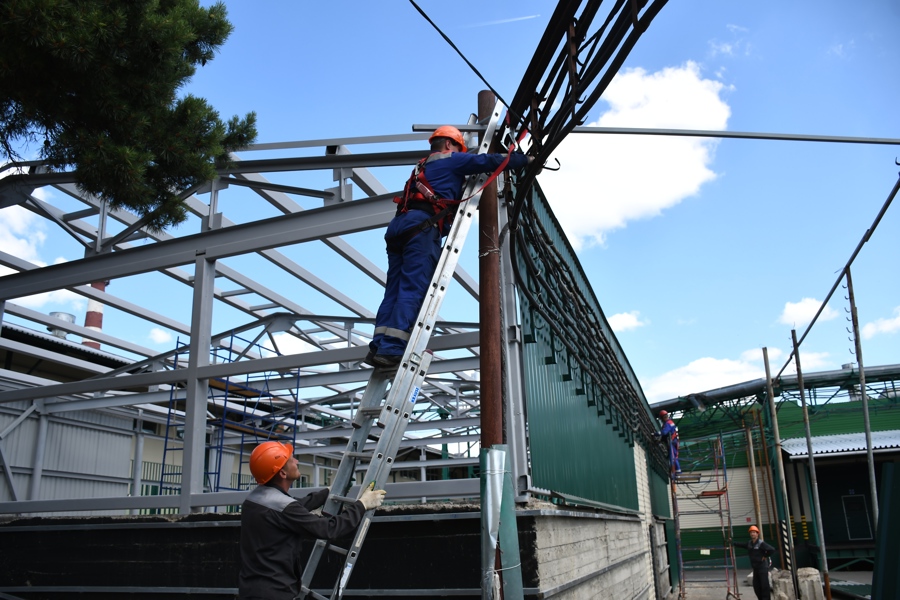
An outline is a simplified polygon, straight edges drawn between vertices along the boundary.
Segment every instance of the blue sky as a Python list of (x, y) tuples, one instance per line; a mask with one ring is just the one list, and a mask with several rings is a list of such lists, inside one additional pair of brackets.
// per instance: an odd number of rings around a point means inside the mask
[[(802, 332), (898, 179), (900, 147), (775, 141), (573, 135), (556, 152), (563, 170), (538, 178), (577, 250), (598, 298), (651, 402), (762, 377), (761, 347), (767, 346), (776, 372), (788, 357), (792, 325)], [(900, 4), (894, 0), (724, 2), (720, 0), (670, 0), (638, 43), (622, 71), (592, 112), (589, 123), (603, 125), (900, 138), (898, 59), (900, 55)], [(408, 2), (282, 2), (226, 2), (235, 31), (214, 61), (199, 71), (186, 91), (205, 97), (226, 117), (257, 111), (260, 143), (410, 132), (413, 123), (464, 123), (483, 85)], [(554, 7), (554, 2), (423, 2), (419, 3), (507, 100), (513, 96)], [(852, 268), (867, 366), (900, 363), (900, 212), (895, 202)], [(840, 288), (801, 349), (805, 371), (835, 369), (854, 360), (845, 326), (845, 292)], [(78, 257), (77, 249), (28, 215), (6, 211), (0, 227), (0, 244), (43, 264)], [(170, 332), (146, 333), (145, 345), (171, 346)], [(374, 310), (381, 296), (363, 283), (360, 301)], [(66, 296), (41, 301), (41, 311), (57, 310), (72, 301)], [(405, 175), (389, 171), (380, 177), (392, 189)], [(377, 248), (377, 234), (353, 241)], [(241, 205), (227, 207), (240, 218)], [(125, 295), (123, 285), (109, 291)]]

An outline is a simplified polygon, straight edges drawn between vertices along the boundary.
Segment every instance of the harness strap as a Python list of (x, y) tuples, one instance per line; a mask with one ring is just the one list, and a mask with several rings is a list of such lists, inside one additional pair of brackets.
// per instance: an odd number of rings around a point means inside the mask
[(394, 253), (400, 253), (405, 245), (415, 236), (438, 224), (444, 218), (454, 210), (456, 206), (447, 206), (439, 212), (433, 215), (428, 219), (424, 221), (417, 226), (411, 227), (397, 235), (390, 238), (386, 238), (387, 250)]

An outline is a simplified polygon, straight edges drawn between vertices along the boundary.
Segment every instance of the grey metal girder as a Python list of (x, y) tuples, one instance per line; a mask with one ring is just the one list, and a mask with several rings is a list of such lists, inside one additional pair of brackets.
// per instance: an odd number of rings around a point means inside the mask
[[(297, 354), (230, 363), (222, 363), (199, 367), (197, 376), (202, 379), (221, 378), (265, 371), (280, 371), (319, 365), (352, 362), (363, 357), (366, 351), (364, 346)], [(73, 394), (104, 391), (116, 388), (168, 384), (185, 381), (187, 376), (184, 370), (180, 370), (124, 375), (112, 378), (99, 378), (28, 389), (0, 392), (0, 403)], [(442, 350), (478, 345), (478, 331), (461, 334), (446, 335), (432, 338), (429, 349)], [(367, 370), (350, 370), (359, 381), (368, 376)]]
[(355, 202), (321, 208), (173, 239), (155, 244), (45, 267), (38, 272), (17, 273), (0, 278), (0, 300), (16, 298), (95, 281), (127, 276), (192, 263), (197, 256), (203, 256), (209, 261), (261, 250), (380, 227), (387, 223), (393, 215), (394, 208), (377, 201), (361, 200)]

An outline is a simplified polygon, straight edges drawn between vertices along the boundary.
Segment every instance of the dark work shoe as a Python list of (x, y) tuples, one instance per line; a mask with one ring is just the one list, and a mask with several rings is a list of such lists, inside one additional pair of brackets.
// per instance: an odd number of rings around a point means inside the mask
[(370, 350), (367, 354), (365, 358), (361, 361), (362, 363), (367, 364), (374, 367), (375, 366), (374, 359), (375, 354), (374, 352)]
[(385, 368), (397, 366), (402, 361), (402, 355), (394, 355), (376, 354), (369, 363), (378, 368)]

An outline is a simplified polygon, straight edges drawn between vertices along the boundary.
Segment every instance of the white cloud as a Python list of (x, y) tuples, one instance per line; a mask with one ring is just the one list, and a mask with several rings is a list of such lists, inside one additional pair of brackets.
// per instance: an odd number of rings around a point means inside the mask
[(46, 240), (46, 229), (42, 220), (33, 213), (15, 204), (2, 210), (2, 218), (0, 218), (0, 247), (3, 251), (30, 262), (40, 262), (38, 250)]
[(649, 324), (649, 320), (640, 320), (640, 311), (632, 311), (627, 313), (620, 313), (610, 316), (607, 320), (614, 331), (618, 333), (634, 329)]
[(894, 318), (886, 318), (877, 319), (876, 321), (865, 324), (862, 329), (862, 338), (869, 339), (879, 334), (891, 334), (900, 331), (900, 305), (894, 309)]
[(148, 337), (153, 343), (161, 345), (163, 344), (167, 344), (172, 341), (173, 337), (172, 334), (160, 328), (154, 327), (149, 332)]
[[(40, 258), (40, 248), (47, 239), (45, 222), (33, 213), (17, 205), (3, 208), (0, 220), (0, 249), (21, 259), (40, 266), (47, 266)], [(29, 308), (36, 309), (48, 307), (76, 312), (85, 308), (86, 302), (83, 298), (67, 290), (58, 290), (16, 299), (16, 303)], [(0, 265), (0, 276), (11, 274), (17, 271)], [(66, 261), (62, 258), (57, 258), (54, 264)]]
[(851, 40), (846, 43), (837, 43), (833, 45), (827, 50), (827, 54), (839, 57), (840, 58), (848, 58), (849, 54), (855, 49), (855, 41)]
[[(745, 362), (752, 363), (758, 362), (762, 365), (763, 359), (762, 348), (756, 348), (754, 349), (747, 350), (740, 354), (740, 360)], [(784, 355), (783, 351), (778, 348), (767, 348), (767, 352), (771, 369), (775, 368), (775, 362)]]
[[(800, 357), (801, 367), (804, 373), (810, 373), (816, 371), (827, 370), (836, 368), (828, 352), (811, 352), (805, 351), (801, 345), (800, 352)], [(792, 357), (790, 363), (784, 371), (785, 374), (796, 374), (796, 360)], [(772, 365), (773, 377), (781, 367), (776, 368), (776, 365)]]
[[(743, 351), (738, 360), (703, 357), (641, 383), (648, 401), (653, 403), (693, 393), (699, 393), (734, 385), (766, 377), (762, 356), (762, 352), (759, 348)], [(828, 352), (808, 352), (801, 349), (801, 368), (807, 373), (835, 368)], [(783, 366), (786, 354), (780, 348), (768, 348), (771, 376), (776, 376)], [(796, 374), (795, 362), (792, 357), (790, 365), (784, 370), (784, 374)]]
[[(823, 302), (813, 298), (803, 298), (800, 302), (794, 303), (790, 302), (786, 302), (783, 312), (779, 318), (779, 322), (793, 327), (800, 327), (810, 323)], [(823, 321), (832, 320), (838, 316), (837, 312), (829, 307), (825, 306), (818, 320)]]
[(281, 332), (273, 335), (276, 344), (278, 349), (282, 355), (296, 354), (315, 351), (316, 347), (286, 332)]
[[(540, 182), (573, 246), (578, 249), (584, 244), (603, 243), (608, 232), (625, 227), (629, 221), (650, 218), (698, 193), (702, 185), (716, 178), (710, 167), (718, 141), (701, 138), (599, 134), (570, 134), (553, 154), (562, 164), (558, 172), (545, 171), (540, 176)], [(603, 95), (610, 108), (592, 125), (606, 127), (673, 128), (684, 129), (725, 129), (731, 110), (720, 96), (725, 87), (721, 82), (702, 78), (698, 64), (689, 62), (680, 67), (672, 67), (653, 73), (640, 69), (625, 70), (615, 77)]]
[(645, 393), (650, 403), (695, 393), (703, 392), (760, 378), (766, 376), (762, 365), (752, 364), (743, 360), (720, 359), (705, 357), (693, 361), (687, 365), (672, 370), (657, 377), (650, 379), (648, 384), (644, 386)]

